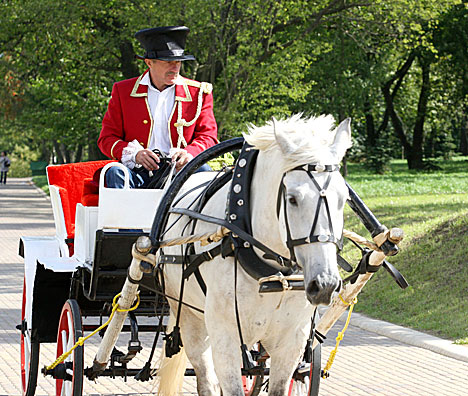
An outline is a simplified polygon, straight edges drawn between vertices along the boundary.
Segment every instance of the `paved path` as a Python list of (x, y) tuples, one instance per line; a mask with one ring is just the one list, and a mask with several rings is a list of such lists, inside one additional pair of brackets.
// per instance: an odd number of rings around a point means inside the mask
[[(381, 322), (377, 322), (374, 332), (351, 325), (345, 335), (332, 368), (330, 378), (321, 381), (320, 396), (369, 395), (402, 396), (407, 395), (427, 396), (431, 395), (468, 396), (468, 352), (466, 361), (449, 357), (457, 353), (447, 356), (381, 335), (392, 333)], [(19, 352), (19, 332), (14, 327), (20, 322), (23, 274), (23, 260), (18, 254), (18, 242), (21, 235), (54, 235), (54, 226), (50, 203), (27, 179), (9, 179), (8, 185), (0, 185), (0, 390), (0, 395), (21, 395)], [(84, 395), (151, 395), (151, 385), (129, 379), (126, 383), (121, 379), (110, 380), (103, 378), (95, 383), (85, 380)], [(322, 365), (324, 365), (333, 346), (337, 331), (341, 330), (342, 323), (338, 323), (330, 332), (322, 352)], [(37, 395), (55, 395), (54, 382), (39, 375)], [(42, 344), (40, 366), (54, 361), (54, 344)], [(98, 340), (86, 344), (85, 366), (91, 362), (96, 352)], [(137, 364), (142, 367), (150, 350), (151, 337), (142, 338), (145, 349), (142, 356), (138, 357)], [(184, 386), (184, 395), (196, 394), (193, 379)], [(125, 346), (127, 341), (119, 339), (119, 345)]]

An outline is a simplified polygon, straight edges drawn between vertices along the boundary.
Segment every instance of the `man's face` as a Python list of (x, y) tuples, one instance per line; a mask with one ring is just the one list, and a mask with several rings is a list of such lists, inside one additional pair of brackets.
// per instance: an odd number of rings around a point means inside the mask
[(150, 69), (151, 78), (156, 87), (161, 91), (175, 83), (179, 73), (181, 65), (181, 61), (166, 61), (150, 59), (145, 59), (145, 62)]

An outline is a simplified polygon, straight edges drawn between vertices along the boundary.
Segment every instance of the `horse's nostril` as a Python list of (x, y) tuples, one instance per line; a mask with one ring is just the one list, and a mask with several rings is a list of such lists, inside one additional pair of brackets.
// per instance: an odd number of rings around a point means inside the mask
[(316, 281), (311, 281), (307, 288), (307, 292), (309, 295), (313, 295), (318, 293), (320, 290), (319, 286)]

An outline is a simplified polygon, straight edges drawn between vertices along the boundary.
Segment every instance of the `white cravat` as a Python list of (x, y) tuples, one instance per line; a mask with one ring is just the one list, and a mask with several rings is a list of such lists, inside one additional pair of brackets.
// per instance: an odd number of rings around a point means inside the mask
[[(171, 144), (169, 134), (168, 124), (175, 102), (175, 84), (161, 91), (157, 90), (151, 83), (148, 71), (141, 80), (139, 84), (148, 86), (148, 94), (147, 98), (153, 121), (153, 127), (151, 133), (151, 137), (147, 148), (152, 150), (157, 148), (166, 155), (170, 153), (171, 149)], [(132, 170), (135, 165), (135, 157), (138, 152), (144, 148), (135, 140), (128, 145), (123, 149), (121, 162)]]
[(170, 86), (162, 91), (160, 91), (151, 84), (149, 75), (149, 71), (141, 80), (140, 84), (148, 85), (148, 102), (153, 119), (153, 127), (148, 149), (153, 149), (157, 148), (167, 155), (171, 147), (168, 125), (169, 118), (173, 109), (175, 100), (175, 85)]

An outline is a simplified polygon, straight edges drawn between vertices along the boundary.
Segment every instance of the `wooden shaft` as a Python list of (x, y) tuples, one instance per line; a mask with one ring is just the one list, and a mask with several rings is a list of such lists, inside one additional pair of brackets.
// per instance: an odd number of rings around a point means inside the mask
[[(336, 296), (332, 303), (321, 317), (315, 328), (322, 334), (326, 335), (342, 314), (346, 311), (349, 306), (342, 301), (339, 296)], [(368, 281), (372, 277), (374, 273), (359, 274), (359, 276), (354, 284), (349, 283), (343, 287), (343, 289), (340, 293), (343, 300), (348, 303), (351, 303), (356, 296), (357, 296)], [(383, 252), (373, 251), (369, 257), (369, 265), (376, 266), (381, 265), (386, 256)], [(313, 346), (315, 347), (318, 341), (314, 340)]]
[[(105, 368), (122, 329), (125, 320), (127, 316), (127, 312), (122, 312), (116, 311), (112, 319), (107, 328), (94, 361)], [(137, 295), (139, 285), (130, 282), (127, 278), (123, 287), (118, 303), (120, 309), (127, 309), (131, 308)], [(143, 273), (140, 268), (140, 260), (133, 258), (129, 270), (129, 275), (133, 280), (138, 281), (142, 279)]]

